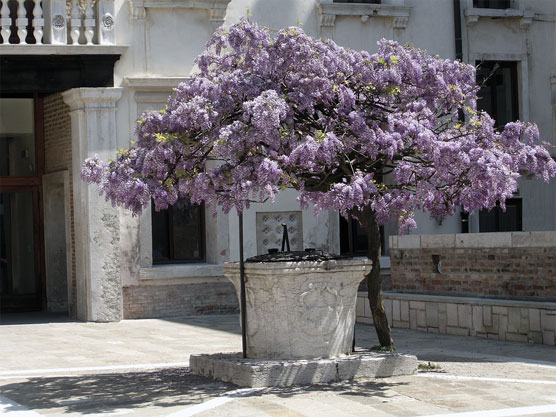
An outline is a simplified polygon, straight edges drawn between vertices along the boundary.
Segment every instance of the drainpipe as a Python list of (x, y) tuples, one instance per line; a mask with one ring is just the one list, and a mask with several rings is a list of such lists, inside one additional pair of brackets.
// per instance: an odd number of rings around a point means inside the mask
[(454, 23), (455, 33), (455, 58), (458, 60), (463, 61), (463, 42), (462, 37), (461, 14), (461, 9), (460, 0), (453, 0)]

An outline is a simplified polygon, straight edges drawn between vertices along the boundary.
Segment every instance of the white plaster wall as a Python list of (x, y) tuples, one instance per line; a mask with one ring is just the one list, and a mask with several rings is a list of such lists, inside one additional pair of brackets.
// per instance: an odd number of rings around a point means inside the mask
[(312, 36), (319, 36), (319, 30), (317, 17), (316, 0), (305, 0), (303, 1), (295, 0), (233, 0), (228, 7), (225, 24), (230, 25), (248, 16), (247, 9), (251, 16), (249, 19), (269, 28), (276, 30), (290, 26), (296, 26), (300, 25), (306, 33)]

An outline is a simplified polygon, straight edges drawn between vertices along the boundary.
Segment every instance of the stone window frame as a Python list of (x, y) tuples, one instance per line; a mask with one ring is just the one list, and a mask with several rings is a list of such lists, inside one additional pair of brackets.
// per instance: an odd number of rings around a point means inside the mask
[[(152, 250), (152, 229), (151, 204), (144, 209), (138, 221), (139, 233), (139, 281), (160, 280), (187, 279), (187, 283), (206, 282), (207, 278), (213, 280), (223, 279), (222, 263), (228, 259), (228, 255), (221, 254), (227, 251), (227, 236), (220, 236), (219, 228), (227, 231), (227, 216), (219, 212), (217, 221), (206, 221), (204, 226), (205, 256), (205, 261), (185, 263), (157, 264), (153, 263)], [(129, 109), (130, 120), (135, 120), (145, 111), (163, 108), (172, 92), (181, 82), (188, 81), (187, 77), (129, 77), (125, 79), (125, 84), (133, 91)], [(205, 205), (204, 214), (205, 219), (213, 218), (211, 211)], [(219, 221), (223, 225), (218, 225)]]
[(523, 0), (510, 0), (510, 8), (503, 9), (483, 8), (475, 8), (473, 4), (473, 0), (463, 0), (462, 5), (467, 26), (470, 27), (474, 26), (480, 19), (492, 18), (499, 19), (510, 19), (519, 20), (519, 24), (522, 29), (528, 29), (535, 17), (534, 11), (525, 8), (526, 4)]
[[(505, 61), (516, 62), (517, 70), (518, 119), (524, 122), (528, 122), (530, 118), (529, 93), (528, 55), (526, 53), (522, 54), (516, 53), (470, 53), (468, 62), (474, 66), (476, 62), (485, 61), (498, 61), (503, 62)], [(469, 233), (479, 233), (479, 221), (478, 210), (475, 216), (469, 216)]]

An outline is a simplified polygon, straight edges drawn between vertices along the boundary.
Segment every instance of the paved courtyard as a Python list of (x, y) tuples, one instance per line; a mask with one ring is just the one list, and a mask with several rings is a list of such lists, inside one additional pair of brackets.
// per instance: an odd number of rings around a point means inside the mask
[[(5, 316), (0, 318), (0, 415), (12, 417), (51, 416), (162, 416), (185, 417), (263, 416), (286, 417), (311, 416), (327, 417), (340, 416), (485, 416), (556, 416), (556, 347), (464, 337), (429, 334), (406, 330), (392, 332), (399, 352), (417, 354), (421, 370), (415, 375), (338, 384), (277, 389), (247, 389), (190, 375), (187, 367), (190, 354), (241, 350), (241, 339), (237, 316), (213, 316), (142, 320), (127, 320), (117, 323), (84, 323), (43, 316), (39, 322), (26, 316)], [(377, 344), (372, 325), (357, 325), (357, 346), (368, 347)]]

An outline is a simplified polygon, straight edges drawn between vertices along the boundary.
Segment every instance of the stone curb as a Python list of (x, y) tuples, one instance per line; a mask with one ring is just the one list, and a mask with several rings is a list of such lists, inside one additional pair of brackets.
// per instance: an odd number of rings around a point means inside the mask
[(277, 360), (243, 359), (239, 353), (223, 353), (213, 354), (191, 355), (190, 360), (190, 368), (192, 373), (225, 382), (230, 382), (240, 386), (257, 387), (266, 387), (316, 384), (348, 380), (396, 376), (413, 374), (417, 368), (417, 358), (413, 355), (371, 352), (369, 351), (338, 358), (306, 360)]

